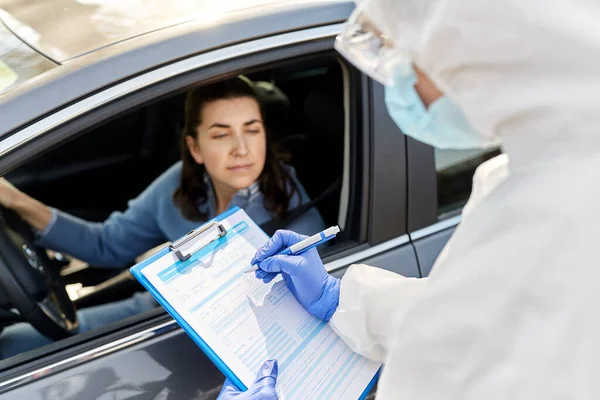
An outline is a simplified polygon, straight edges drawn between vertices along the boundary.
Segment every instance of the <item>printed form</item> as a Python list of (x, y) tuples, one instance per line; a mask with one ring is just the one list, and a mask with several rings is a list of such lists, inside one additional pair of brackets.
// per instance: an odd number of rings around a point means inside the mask
[(253, 273), (245, 273), (254, 254), (269, 238), (243, 211), (239, 210), (221, 222), (227, 230), (227, 235), (212, 242), (182, 263), (173, 253), (169, 253), (143, 269), (142, 273), (170, 304), (247, 387), (251, 386), (262, 363), (268, 359), (277, 359), (279, 363), (279, 374), (276, 387), (280, 399), (356, 399), (360, 397), (381, 366), (353, 352), (332, 329), (329, 324), (310, 315), (296, 300), (280, 276), (267, 284), (256, 278)]

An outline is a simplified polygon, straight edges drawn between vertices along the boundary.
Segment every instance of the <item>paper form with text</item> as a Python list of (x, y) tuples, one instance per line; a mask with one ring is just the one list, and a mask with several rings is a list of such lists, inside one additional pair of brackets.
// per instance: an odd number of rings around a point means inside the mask
[(280, 399), (354, 399), (363, 397), (374, 382), (380, 365), (352, 352), (328, 324), (310, 315), (296, 300), (280, 276), (268, 284), (245, 272), (256, 251), (268, 240), (268, 236), (240, 209), (232, 209), (217, 218), (227, 231), (226, 235), (208, 244), (182, 262), (166, 248), (151, 259), (132, 268), (132, 272), (182, 326), (225, 375), (243, 390), (253, 383), (259, 368), (266, 359), (277, 359), (279, 363), (279, 374), (276, 388)]

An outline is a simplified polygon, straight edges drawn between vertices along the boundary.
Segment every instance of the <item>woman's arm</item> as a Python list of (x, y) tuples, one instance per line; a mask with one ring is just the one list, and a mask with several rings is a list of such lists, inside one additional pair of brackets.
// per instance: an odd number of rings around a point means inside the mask
[(33, 227), (40, 231), (44, 231), (52, 219), (52, 212), (50, 208), (42, 203), (24, 193), (12, 185), (4, 178), (0, 178), (0, 204), (6, 208), (11, 209), (17, 213)]
[(162, 243), (167, 240), (158, 223), (166, 207), (172, 206), (171, 195), (179, 177), (180, 170), (174, 166), (157, 179), (137, 198), (130, 201), (126, 212), (115, 212), (103, 223), (92, 223), (51, 208), (30, 197), (17, 189), (4, 179), (0, 177), (0, 204), (15, 211), (40, 232), (39, 244), (53, 250), (67, 253), (94, 266), (119, 267), (133, 261), (135, 257), (147, 250)]
[(103, 267), (121, 267), (133, 261), (136, 256), (166, 240), (158, 225), (155, 214), (151, 212), (142, 195), (129, 203), (129, 208), (123, 212), (114, 212), (104, 223), (95, 223), (83, 220), (55, 209), (56, 220), (52, 225), (39, 239), (39, 244), (53, 250), (67, 253), (94, 266)]
[(168, 208), (174, 207), (171, 197), (179, 177), (180, 170), (175, 166), (164, 173), (158, 178), (135, 199), (129, 201), (127, 209), (123, 212), (114, 212), (104, 223), (92, 223), (56, 210), (57, 217), (55, 222), (40, 239), (39, 243), (43, 246), (58, 251), (65, 252), (94, 266), (118, 267), (134, 261), (135, 257), (152, 248), (168, 240), (159, 223), (160, 219), (164, 217)]

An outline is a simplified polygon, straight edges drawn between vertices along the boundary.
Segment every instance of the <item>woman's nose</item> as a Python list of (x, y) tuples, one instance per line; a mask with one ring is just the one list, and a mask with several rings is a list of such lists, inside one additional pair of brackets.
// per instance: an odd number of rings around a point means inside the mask
[(242, 135), (236, 135), (236, 137), (233, 151), (234, 155), (240, 156), (244, 156), (248, 154), (248, 147), (244, 136)]

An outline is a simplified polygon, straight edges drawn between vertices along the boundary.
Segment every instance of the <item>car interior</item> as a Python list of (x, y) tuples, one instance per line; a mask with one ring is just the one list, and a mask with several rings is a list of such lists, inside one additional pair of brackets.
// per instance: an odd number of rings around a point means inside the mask
[[(179, 137), (183, 128), (185, 92), (170, 95), (123, 114), (87, 130), (68, 142), (50, 150), (5, 176), (16, 187), (45, 204), (89, 221), (102, 222), (113, 212), (126, 210), (129, 200), (134, 198), (164, 171), (179, 160)], [(346, 143), (349, 139), (345, 110), (347, 92), (342, 63), (330, 56), (249, 72), (245, 75), (254, 82), (266, 113), (266, 123), (271, 142), (284, 156), (286, 163), (293, 166), (300, 181), (328, 226), (345, 223), (348, 210), (347, 188), (348, 182), (344, 166), (349, 154)], [(48, 249), (49, 261), (56, 266), (70, 298), (77, 308), (89, 307), (130, 297), (134, 292), (144, 290), (128, 272), (128, 264), (119, 269), (96, 268), (66, 254), (55, 253)], [(16, 321), (10, 314), (11, 305), (0, 298), (0, 326), (6, 326)], [(337, 237), (338, 244), (349, 239), (352, 234), (351, 230)], [(327, 160), (326, 168), (313, 160)], [(336, 242), (326, 251), (335, 251)]]

